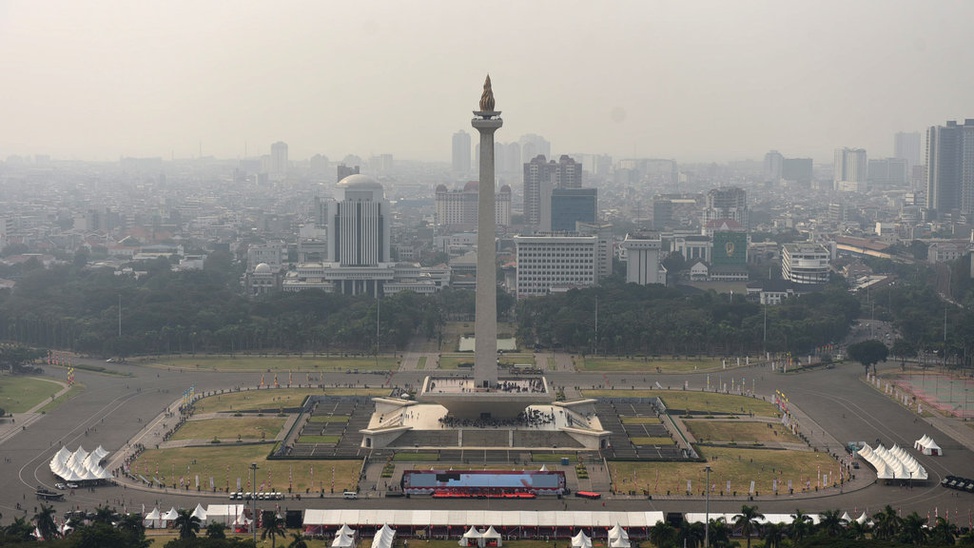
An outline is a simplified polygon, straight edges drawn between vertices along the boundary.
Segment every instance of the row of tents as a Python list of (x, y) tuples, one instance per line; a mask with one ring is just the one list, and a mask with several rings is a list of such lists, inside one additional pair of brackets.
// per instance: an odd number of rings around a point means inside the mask
[(922, 454), (930, 456), (942, 456), (943, 452), (939, 445), (931, 438), (928, 435), (924, 434), (920, 439), (915, 441), (914, 448), (922, 453)]
[[(233, 504), (229, 505), (223, 504), (212, 504), (205, 509), (199, 503), (192, 513), (192, 516), (198, 518), (202, 524), (216, 522), (232, 528), (248, 527), (253, 521), (245, 514), (246, 506)], [(143, 521), (145, 527), (153, 529), (163, 529), (171, 526), (178, 516), (177, 508), (173, 507), (168, 512), (162, 513), (157, 507), (144, 516)]]
[[(608, 544), (609, 548), (631, 548), (628, 532), (618, 524), (608, 531)], [(571, 538), (571, 548), (592, 548), (592, 540), (590, 536), (586, 535), (584, 531), (579, 530), (579, 532)]]
[(60, 450), (53, 456), (49, 464), (51, 472), (64, 481), (74, 482), (108, 480), (112, 478), (112, 474), (100, 465), (105, 458), (110, 453), (101, 446), (89, 453), (80, 446), (73, 452), (62, 446)]
[(911, 455), (905, 450), (897, 445), (893, 445), (889, 450), (880, 444), (874, 449), (864, 443), (862, 448), (858, 451), (858, 455), (868, 462), (876, 471), (878, 479), (889, 479), (923, 481), (928, 480), (928, 474), (924, 467)]
[[(357, 546), (358, 540), (358, 532), (347, 525), (343, 524), (336, 532), (331, 544), (331, 548), (353, 548)], [(381, 528), (376, 531), (372, 541), (371, 548), (392, 548), (395, 539), (396, 531), (385, 523)]]

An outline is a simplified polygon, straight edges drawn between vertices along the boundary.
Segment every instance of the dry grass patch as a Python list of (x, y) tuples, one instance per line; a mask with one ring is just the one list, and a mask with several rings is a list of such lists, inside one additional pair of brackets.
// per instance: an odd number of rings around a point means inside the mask
[(685, 423), (691, 432), (698, 441), (709, 441), (747, 443), (760, 442), (774, 442), (793, 443), (801, 441), (779, 423), (734, 421), (684, 420)]
[(275, 417), (243, 417), (239, 418), (226, 418), (195, 420), (190, 420), (177, 430), (171, 439), (176, 440), (208, 440), (218, 439), (222, 441), (230, 441), (238, 439), (247, 440), (265, 439), (272, 440), (284, 425), (285, 418)]
[(773, 479), (777, 478), (779, 483), (779, 493), (787, 493), (787, 481), (792, 480), (795, 491), (800, 491), (806, 480), (811, 481), (813, 490), (818, 478), (819, 470), (838, 480), (838, 463), (822, 452), (712, 447), (704, 447), (700, 451), (707, 460), (706, 465), (698, 462), (681, 463), (609, 462), (609, 467), (616, 491), (627, 492), (633, 490), (641, 494), (644, 490), (650, 494), (686, 494), (687, 480), (691, 481), (692, 491), (697, 495), (704, 493), (705, 475), (704, 467), (708, 465), (712, 468), (711, 483), (716, 485), (715, 494), (726, 491), (727, 481), (731, 481), (731, 491), (748, 492), (751, 480), (755, 481), (757, 492), (766, 494), (772, 492)]
[(715, 371), (724, 369), (722, 359), (707, 358), (697, 359), (658, 359), (611, 357), (599, 357), (587, 356), (579, 361), (583, 371), (612, 371), (641, 373), (672, 372)]
[(632, 425), (645, 424), (660, 424), (661, 420), (657, 417), (646, 417), (620, 416), (620, 420), (622, 424)]
[(22, 413), (45, 401), (53, 401), (52, 397), (64, 387), (59, 384), (50, 380), (21, 376), (3, 375), (0, 379), (0, 408), (9, 413)]
[(389, 395), (390, 390), (375, 388), (366, 389), (348, 388), (278, 388), (235, 392), (231, 392), (209, 396), (198, 401), (195, 406), (198, 412), (215, 412), (256, 411), (276, 412), (283, 408), (295, 408), (301, 406), (307, 396), (311, 395), (354, 396), (363, 396), (372, 397)]
[(271, 371), (271, 375), (264, 381), (273, 384), (273, 374), (278, 374), (278, 383), (286, 384), (288, 371), (293, 371), (293, 383), (308, 383), (305, 373), (326, 372), (354, 370), (393, 370), (398, 368), (398, 357), (391, 355), (380, 355), (377, 360), (375, 356), (251, 356), (211, 356), (200, 355), (181, 357), (161, 357), (158, 362), (150, 364), (155, 367), (179, 368), (189, 370), (242, 371)]
[(195, 480), (196, 473), (200, 475), (201, 488), (209, 490), (209, 478), (213, 476), (217, 490), (225, 492), (228, 482), (231, 491), (236, 491), (236, 480), (240, 477), (242, 490), (247, 491), (247, 483), (252, 473), (249, 467), (252, 462), (258, 464), (257, 487), (264, 481), (264, 491), (276, 490), (287, 493), (289, 472), (293, 474), (293, 493), (304, 493), (309, 489), (316, 493), (320, 488), (329, 493), (334, 479), (335, 492), (355, 489), (361, 466), (361, 460), (269, 461), (265, 457), (270, 451), (272, 444), (244, 445), (223, 444), (217, 447), (195, 447), (146, 450), (132, 465), (132, 471), (150, 479), (154, 476), (170, 485), (178, 484), (180, 476)]
[(582, 390), (583, 396), (593, 398), (645, 398), (660, 397), (671, 412), (675, 411), (681, 413), (689, 409), (690, 412), (699, 413), (745, 414), (752, 413), (757, 416), (772, 417), (777, 416), (777, 411), (772, 404), (760, 399), (743, 396), (697, 391), (643, 389), (631, 390), (597, 390)]

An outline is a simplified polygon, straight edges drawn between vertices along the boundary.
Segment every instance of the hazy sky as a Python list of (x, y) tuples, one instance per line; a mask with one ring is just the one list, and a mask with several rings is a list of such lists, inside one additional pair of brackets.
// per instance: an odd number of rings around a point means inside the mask
[(459, 0), (373, 1), (76, 1), (0, 1), (0, 155), (47, 153), (59, 158), (114, 159), (123, 156), (196, 156), (201, 142), (204, 155), (238, 157), (268, 152), (272, 141), (287, 141), (292, 160), (323, 152), (335, 161), (347, 154), (391, 153), (400, 158), (449, 161), (451, 133), (469, 125), (488, 71), (505, 124), (496, 137), (508, 142), (525, 133), (538, 133), (551, 140), (553, 153), (586, 152), (697, 160), (760, 159), (768, 149), (829, 162), (836, 146), (864, 147), (872, 158), (892, 155), (892, 134), (974, 116), (974, 41), (968, 27), (974, 19), (974, 2), (966, 0), (709, 1), (465, 1)]

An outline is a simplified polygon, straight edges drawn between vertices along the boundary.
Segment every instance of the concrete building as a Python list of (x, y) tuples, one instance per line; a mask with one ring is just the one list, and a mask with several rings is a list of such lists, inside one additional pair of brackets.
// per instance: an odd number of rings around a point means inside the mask
[(360, 165), (355, 165), (351, 167), (347, 166), (345, 163), (341, 163), (336, 167), (337, 176), (336, 181), (340, 182), (344, 179), (350, 176), (360, 174)]
[(516, 291), (518, 298), (544, 295), (553, 292), (576, 288), (594, 286), (598, 281), (598, 236), (594, 236), (540, 234), (532, 236), (514, 236), (517, 260)]
[(933, 126), (927, 130), (926, 164), (927, 168), (927, 196), (926, 207), (940, 217), (949, 214), (957, 214), (969, 220), (974, 216), (974, 119), (966, 119), (962, 125), (954, 121), (948, 121), (946, 126)]
[[(440, 227), (459, 227), (463, 228), (477, 226), (479, 192), (479, 185), (476, 180), (466, 183), (463, 189), (449, 191), (445, 185), (438, 185), (435, 192), (436, 225)], [(510, 186), (504, 184), (495, 195), (495, 221), (498, 226), (508, 227), (511, 223), (511, 201), (512, 192)]]
[(624, 241), (619, 245), (625, 250), (627, 266), (627, 282), (643, 285), (654, 284), (666, 284), (666, 271), (660, 264), (662, 240), (659, 233), (640, 233), (638, 234), (627, 234)]
[(846, 192), (866, 192), (868, 163), (866, 150), (862, 149), (837, 148), (834, 155), (833, 174), (833, 182), (835, 190)]
[(781, 176), (782, 180), (794, 182), (805, 185), (810, 184), (814, 176), (813, 165), (813, 160), (810, 158), (785, 158), (782, 165), (782, 171)]
[(580, 189), (582, 185), (582, 165), (566, 155), (562, 155), (557, 163), (553, 160), (547, 161), (545, 155), (539, 155), (523, 165), (523, 192), (525, 224), (536, 227), (547, 228), (546, 213), (550, 214), (550, 210), (546, 210), (550, 204), (550, 197), (553, 189)]
[(765, 154), (764, 161), (764, 179), (769, 182), (778, 183), (782, 179), (784, 156), (776, 150), (772, 150)]
[(722, 219), (730, 219), (737, 222), (746, 230), (749, 225), (749, 212), (747, 202), (747, 192), (742, 188), (710, 189), (706, 196), (706, 204), (701, 219), (701, 224), (705, 225), (712, 221)]
[(550, 203), (550, 226), (547, 227), (549, 232), (576, 232), (576, 223), (580, 222), (590, 224), (596, 223), (598, 216), (598, 205), (597, 188), (555, 188), (551, 190)]
[(271, 148), (270, 163), (268, 174), (271, 181), (282, 181), (287, 178), (288, 170), (288, 144), (279, 141), (272, 144)]
[(884, 158), (880, 159), (868, 159), (867, 179), (871, 187), (904, 187), (909, 181), (908, 168), (908, 164), (907, 160), (899, 158)]
[(598, 237), (597, 250), (597, 257), (598, 273), (599, 279), (604, 279), (612, 275), (613, 271), (613, 261), (615, 254), (614, 244), (615, 240), (612, 230), (613, 224), (601, 224), (576, 222), (576, 232), (582, 235), (594, 235)]
[(457, 173), (462, 174), (469, 173), (471, 168), (471, 141), (470, 134), (462, 130), (453, 134), (452, 143), (452, 170)]
[(819, 244), (805, 243), (791, 243), (782, 245), (782, 278), (798, 284), (825, 284), (829, 279), (831, 253), (826, 247)]
[(921, 136), (920, 132), (899, 132), (894, 135), (894, 158), (906, 160), (908, 169), (912, 169), (912, 167), (922, 165), (921, 148)]

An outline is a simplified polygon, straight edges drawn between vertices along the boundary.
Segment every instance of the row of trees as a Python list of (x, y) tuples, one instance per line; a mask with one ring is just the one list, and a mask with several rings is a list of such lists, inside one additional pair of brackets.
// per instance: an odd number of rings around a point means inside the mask
[(757, 506), (745, 505), (730, 523), (722, 518), (710, 520), (708, 528), (702, 523), (688, 523), (685, 519), (678, 529), (660, 521), (651, 529), (650, 540), (657, 548), (699, 548), (704, 546), (705, 536), (709, 535), (710, 547), (723, 548), (738, 545), (730, 539), (734, 536), (742, 537), (749, 548), (753, 539), (761, 540), (765, 548), (779, 548), (783, 546), (899, 546), (937, 546), (974, 545), (974, 532), (960, 537), (958, 527), (940, 516), (932, 524), (928, 524), (928, 519), (914, 512), (902, 518), (889, 504), (865, 523), (844, 520), (839, 510), (828, 510), (819, 514), (817, 525), (811, 516), (797, 509), (790, 524), (764, 523), (764, 515), (759, 512)]
[(747, 300), (744, 295), (730, 295), (711, 292), (687, 294), (678, 289), (659, 286), (640, 286), (609, 281), (598, 287), (522, 300), (517, 305), (518, 335), (520, 341), (533, 341), (545, 346), (560, 346), (572, 351), (621, 355), (638, 354), (697, 354), (740, 355), (765, 351), (804, 354), (820, 346), (841, 340), (848, 334), (852, 320), (860, 314), (859, 301), (838, 283), (823, 291), (785, 300), (780, 306), (765, 307)]

